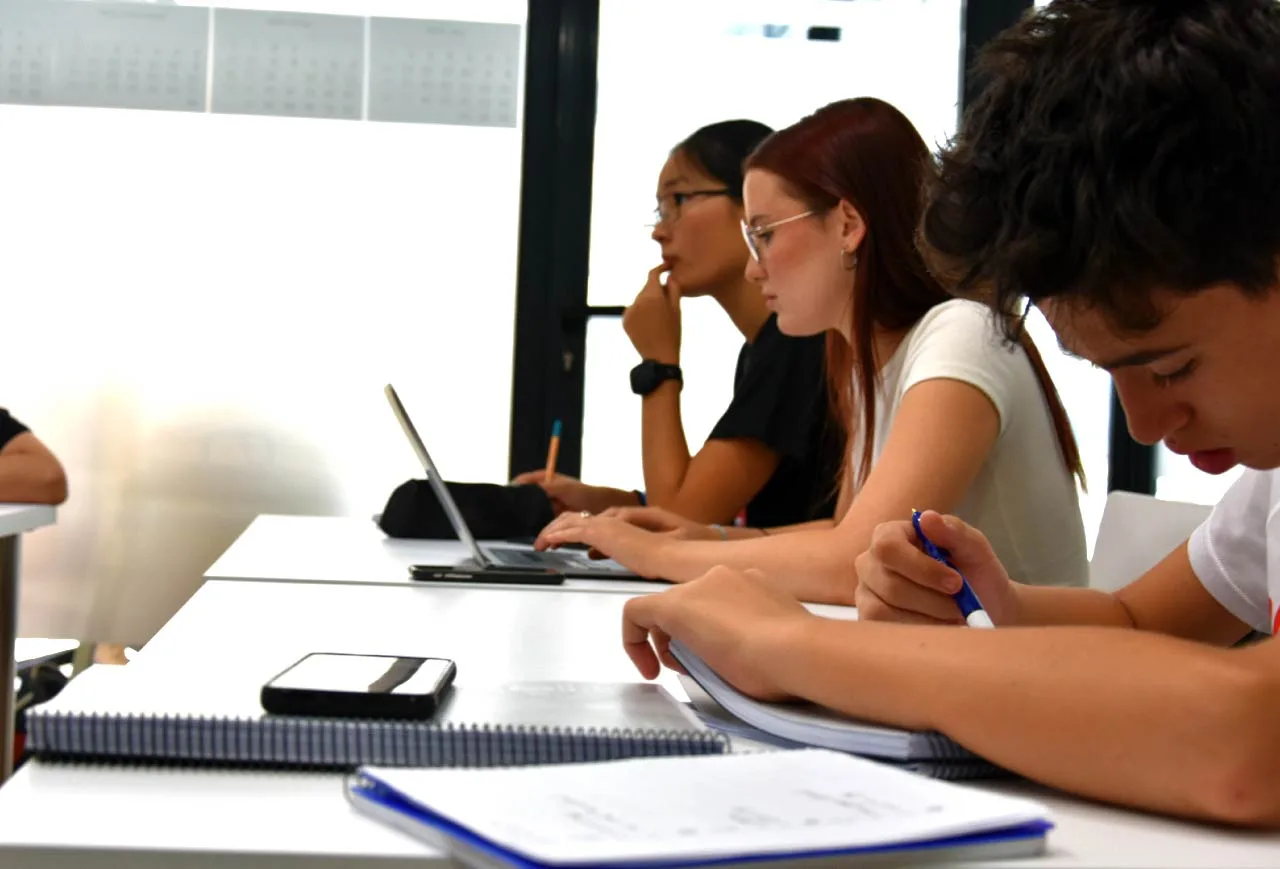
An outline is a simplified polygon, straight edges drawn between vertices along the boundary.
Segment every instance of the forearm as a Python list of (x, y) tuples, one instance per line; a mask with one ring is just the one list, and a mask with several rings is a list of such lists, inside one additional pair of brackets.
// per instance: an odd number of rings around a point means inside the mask
[(1051, 785), (1095, 798), (1173, 813), (1241, 822), (1280, 823), (1272, 782), (1280, 779), (1280, 752), (1276, 752), (1274, 734), (1280, 726), (1280, 686), (1256, 665), (1258, 649), (1229, 651), (1145, 632), (1092, 627), (982, 630), (840, 622), (812, 618), (787, 636), (786, 647), (767, 651), (760, 660), (783, 690), (855, 717), (913, 729), (938, 730), (999, 765)]
[(770, 528), (738, 527), (726, 526), (725, 530), (728, 540), (743, 540), (756, 539), (768, 536), (778, 536), (802, 531), (828, 530), (834, 527), (834, 521), (830, 519), (822, 519), (808, 522)]
[(28, 453), (8, 455), (0, 454), (0, 502), (60, 504), (66, 499), (67, 485), (64, 472), (60, 464), (54, 458)]
[(856, 588), (854, 561), (858, 553), (848, 551), (839, 535), (829, 530), (798, 531), (775, 538), (772, 534), (752, 539), (721, 541), (671, 541), (656, 551), (656, 562), (649, 574), (677, 582), (692, 581), (718, 564), (742, 569), (756, 568), (763, 572), (770, 582), (798, 599), (811, 602), (852, 605)]
[(642, 452), (646, 499), (650, 505), (673, 509), (691, 461), (691, 456), (684, 433), (680, 408), (679, 382), (668, 380), (642, 400)]
[(1089, 625), (1107, 627), (1134, 628), (1133, 620), (1127, 610), (1116, 597), (1109, 593), (1094, 589), (1033, 586), (1015, 584), (1011, 586), (1014, 596), (1014, 609), (1012, 623), (1018, 626), (1076, 626)]

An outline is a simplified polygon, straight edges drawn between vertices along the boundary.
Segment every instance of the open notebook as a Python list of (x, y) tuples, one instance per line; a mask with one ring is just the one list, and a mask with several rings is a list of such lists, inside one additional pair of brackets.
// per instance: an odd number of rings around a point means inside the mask
[(728, 738), (707, 729), (660, 686), (634, 683), (517, 682), (492, 685), (456, 684), (432, 721), (384, 721), (268, 715), (259, 706), (256, 679), (240, 684), (190, 685), (134, 667), (94, 667), (77, 677), (55, 699), (28, 712), (28, 751), (45, 758), (344, 768), (373, 763), (391, 766), (481, 766), (576, 762), (652, 756), (722, 753), (728, 750)]
[(602, 764), (475, 771), (364, 768), (347, 781), (348, 797), (359, 811), (449, 852), (462, 865), (480, 867), (666, 867), (749, 864), (755, 866), (804, 865), (848, 866), (894, 858), (911, 865), (938, 860), (973, 860), (1041, 854), (1050, 824), (1046, 809), (1037, 803), (937, 781), (841, 753), (812, 749), (722, 756), (631, 760)]
[(941, 778), (966, 778), (998, 774), (1002, 771), (937, 732), (910, 731), (859, 722), (813, 704), (801, 703), (766, 703), (749, 698), (732, 687), (683, 644), (673, 640), (670, 651), (684, 667), (693, 681), (721, 708), (733, 717), (727, 720), (715, 709), (707, 710), (695, 700), (705, 722), (725, 732), (780, 746), (810, 746), (841, 751), (905, 765), (913, 770)]

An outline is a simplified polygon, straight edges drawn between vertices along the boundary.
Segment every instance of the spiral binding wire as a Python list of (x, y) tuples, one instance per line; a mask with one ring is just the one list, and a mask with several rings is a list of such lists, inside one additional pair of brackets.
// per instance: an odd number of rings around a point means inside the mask
[(50, 759), (104, 759), (228, 765), (346, 768), (362, 765), (421, 767), (478, 767), (587, 762), (646, 757), (727, 753), (730, 740), (723, 734), (700, 731), (649, 730), (437, 724), (409, 721), (344, 719), (287, 716), (195, 718), (179, 716), (34, 712), (28, 718), (28, 750), (35, 756)]

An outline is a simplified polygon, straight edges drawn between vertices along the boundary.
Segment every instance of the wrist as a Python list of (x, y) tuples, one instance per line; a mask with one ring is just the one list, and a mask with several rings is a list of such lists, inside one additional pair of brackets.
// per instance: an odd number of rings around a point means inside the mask
[(1022, 593), (1023, 587), (1011, 581), (1007, 581), (1005, 594), (1001, 596), (999, 609), (992, 619), (1000, 626), (1016, 626), (1025, 624), (1024, 605)]
[(794, 697), (802, 695), (803, 687), (797, 683), (796, 673), (805, 667), (799, 659), (804, 656), (804, 650), (821, 620), (807, 611), (778, 618), (777, 623), (764, 630), (753, 633), (753, 669), (764, 674), (768, 682), (776, 686), (785, 693)]
[(635, 492), (609, 487), (592, 487), (591, 498), (591, 512), (600, 513), (610, 508), (636, 506)]
[(642, 405), (656, 401), (666, 404), (672, 402), (679, 403), (682, 386), (681, 381), (668, 379), (640, 398)]

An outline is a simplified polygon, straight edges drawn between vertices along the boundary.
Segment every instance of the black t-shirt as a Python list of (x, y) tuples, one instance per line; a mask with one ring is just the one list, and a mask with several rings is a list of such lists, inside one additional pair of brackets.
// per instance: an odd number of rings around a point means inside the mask
[(0, 407), (0, 449), (2, 449), (14, 438), (28, 431), (27, 427), (17, 420), (12, 417), (6, 409)]
[(782, 457), (772, 476), (746, 507), (749, 526), (767, 528), (834, 516), (841, 447), (837, 425), (829, 419), (825, 372), (825, 339), (823, 335), (801, 338), (786, 337), (777, 328), (776, 316), (770, 316), (752, 343), (743, 345), (738, 361), (732, 402), (711, 433), (710, 439), (750, 438), (763, 442)]

